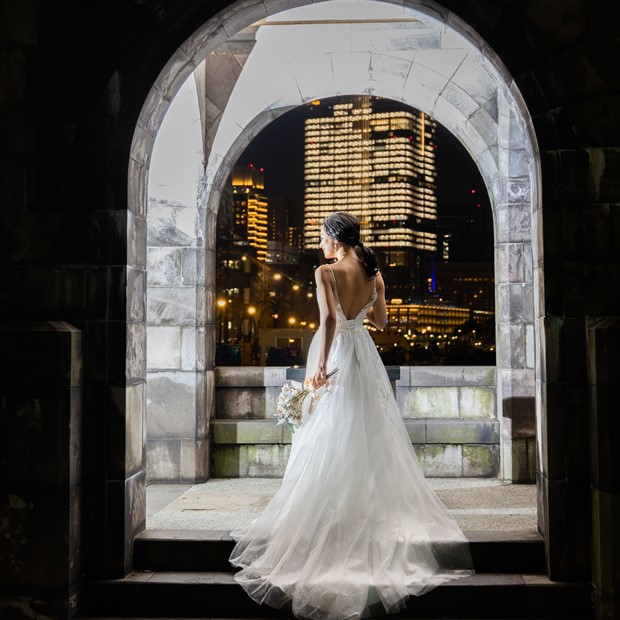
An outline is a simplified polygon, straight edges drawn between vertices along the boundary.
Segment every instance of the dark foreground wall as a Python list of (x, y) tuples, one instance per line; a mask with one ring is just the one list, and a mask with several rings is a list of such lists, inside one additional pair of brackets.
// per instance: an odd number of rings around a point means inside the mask
[[(144, 249), (127, 244), (127, 219), (140, 226), (144, 213), (127, 213), (129, 150), (138, 114), (151, 85), (171, 55), (192, 32), (225, 4), (179, 0), (70, 1), (4, 0), (0, 16), (0, 321), (65, 322), (72, 327), (51, 327), (44, 333), (81, 340), (83, 354), (82, 407), (66, 412), (67, 391), (79, 387), (35, 368), (36, 345), (4, 358), (21, 365), (25, 391), (32, 390), (28, 408), (9, 397), (9, 375), (3, 375), (1, 441), (14, 443), (12, 455), (23, 456), (45, 436), (58, 457), (44, 481), (4, 459), (0, 488), (3, 517), (36, 485), (48, 499), (72, 492), (82, 498), (81, 576), (77, 571), (76, 506), (47, 512), (33, 503), (34, 519), (22, 522), (20, 533), (33, 542), (43, 526), (54, 532), (63, 554), (36, 554), (25, 544), (0, 547), (0, 611), (16, 618), (28, 617), (33, 609), (47, 617), (70, 615), (81, 578), (121, 575), (131, 567), (131, 541), (144, 522), (144, 458), (137, 421), (128, 417), (127, 397), (144, 381), (144, 351), (132, 349), (132, 339), (144, 325), (144, 307), (126, 308), (126, 287), (144, 285), (139, 279), (127, 281), (127, 268)], [(618, 529), (609, 525), (620, 521), (618, 460), (610, 457), (619, 432), (613, 417), (605, 414), (609, 386), (620, 384), (619, 369), (607, 353), (617, 345), (614, 318), (620, 315), (620, 80), (616, 60), (619, 49), (613, 0), (477, 0), (469, 2), (447, 0), (442, 3), (468, 22), (491, 46), (510, 70), (530, 110), (541, 150), (544, 247), (544, 345), (541, 357), (547, 400), (540, 404), (543, 453), (540, 457), (538, 477), (550, 575), (557, 579), (594, 580), (600, 617), (612, 617), (620, 607)], [(68, 419), (82, 419), (82, 479), (65, 479), (72, 428)], [(36, 426), (36, 394), (49, 388), (46, 411), (55, 412), (62, 424)], [(5, 325), (4, 332), (28, 332), (33, 326)], [(31, 434), (25, 433), (20, 411), (34, 426)], [(11, 537), (19, 526), (8, 520)]]

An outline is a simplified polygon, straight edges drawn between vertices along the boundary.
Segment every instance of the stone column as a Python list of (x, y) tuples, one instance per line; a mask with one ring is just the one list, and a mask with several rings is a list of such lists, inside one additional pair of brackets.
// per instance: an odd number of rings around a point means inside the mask
[(0, 389), (0, 469), (2, 476), (0, 491), (0, 618), (77, 618), (78, 587), (81, 576), (80, 553), (82, 486), (81, 457), (82, 389), (82, 332), (66, 323), (60, 322), (0, 323), (2, 381)]
[(506, 171), (505, 187), (499, 191), (504, 203), (496, 205), (496, 246), (495, 250), (496, 278), (497, 372), (498, 411), (501, 430), (501, 478), (506, 481), (529, 483), (536, 481), (536, 440), (534, 304), (532, 210), (536, 205), (531, 185), (536, 176), (529, 172), (534, 155), (522, 146), (515, 149), (514, 141), (523, 131), (504, 96), (500, 94), (498, 120), (499, 150), (498, 160), (500, 167)]
[[(215, 250), (217, 211), (203, 205), (204, 179), (200, 179), (196, 188), (196, 202), (191, 204), (149, 196), (147, 223), (148, 231), (147, 272), (147, 462), (149, 482), (199, 482), (209, 478), (209, 421), (213, 408), (215, 332)], [(207, 160), (223, 111), (253, 44), (252, 34), (250, 40), (229, 41), (210, 54), (195, 73), (203, 136), (203, 162)], [(174, 147), (182, 150), (185, 145), (180, 143)], [(155, 188), (158, 180), (151, 179)]]

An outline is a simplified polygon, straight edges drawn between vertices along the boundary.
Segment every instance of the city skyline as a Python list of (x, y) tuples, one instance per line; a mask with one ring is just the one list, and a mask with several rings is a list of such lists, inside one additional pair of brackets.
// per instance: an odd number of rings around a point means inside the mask
[[(489, 197), (474, 160), (456, 138), (440, 124), (436, 123), (434, 140), (435, 162), (437, 177), (436, 187), (438, 220), (449, 218), (452, 227), (461, 220), (463, 236), (467, 243), (465, 259), (474, 262), (491, 260), (493, 244), (493, 228)], [(304, 221), (303, 205), (304, 195), (304, 123), (315, 111), (311, 104), (294, 108), (274, 121), (255, 137), (238, 159), (238, 164), (253, 164), (263, 169), (265, 177), (265, 191), (271, 196), (278, 196), (290, 205), (300, 207), (287, 209), (288, 224), (303, 229)], [(403, 110), (419, 114), (418, 110), (397, 102), (391, 103)], [(474, 219), (479, 221), (472, 240), (472, 223)], [(342, 96), (331, 101), (343, 101)]]

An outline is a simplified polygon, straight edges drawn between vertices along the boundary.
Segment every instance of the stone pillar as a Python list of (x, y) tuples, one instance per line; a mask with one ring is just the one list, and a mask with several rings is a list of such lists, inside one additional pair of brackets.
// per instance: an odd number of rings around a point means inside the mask
[(596, 617), (601, 620), (612, 620), (620, 616), (620, 495), (620, 461), (617, 454), (617, 443), (620, 438), (620, 419), (618, 415), (618, 387), (620, 383), (620, 362), (618, 358), (620, 347), (620, 317), (587, 319), (586, 327), (588, 370), (589, 412), (591, 435), (590, 442), (592, 489), (592, 532), (593, 544), (592, 569)]
[(81, 574), (80, 557), (81, 513), (82, 334), (79, 330), (64, 322), (0, 323), (2, 381), (0, 389), (0, 470), (2, 474), (0, 493), (0, 612), (1, 618), (76, 618)]
[(531, 162), (536, 158), (520, 142), (520, 148), (515, 148), (514, 142), (522, 130), (504, 95), (500, 94), (498, 107), (499, 165), (506, 173), (505, 187), (499, 192), (504, 203), (496, 205), (496, 243), (495, 254), (496, 270), (497, 380), (498, 411), (501, 431), (501, 478), (506, 481), (526, 483), (534, 482), (536, 474), (536, 438), (534, 304), (532, 209), (537, 206), (532, 186)]
[[(213, 409), (215, 331), (215, 254), (217, 211), (202, 205), (202, 178), (196, 186), (196, 203), (190, 204), (149, 196), (147, 223), (148, 229), (147, 270), (147, 462), (149, 482), (199, 482), (209, 478), (209, 422)], [(195, 73), (203, 136), (204, 158), (206, 162), (224, 109), (253, 44), (252, 34), (250, 40), (225, 43), (208, 57)], [(152, 186), (156, 191), (157, 179), (151, 179)]]

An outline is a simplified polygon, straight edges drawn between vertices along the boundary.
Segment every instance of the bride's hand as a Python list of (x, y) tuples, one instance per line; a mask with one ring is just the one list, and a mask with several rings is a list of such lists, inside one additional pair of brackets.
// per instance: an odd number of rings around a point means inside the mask
[(315, 390), (327, 383), (327, 376), (325, 365), (319, 364), (319, 365), (313, 376), (311, 377), (310, 382), (312, 386)]

